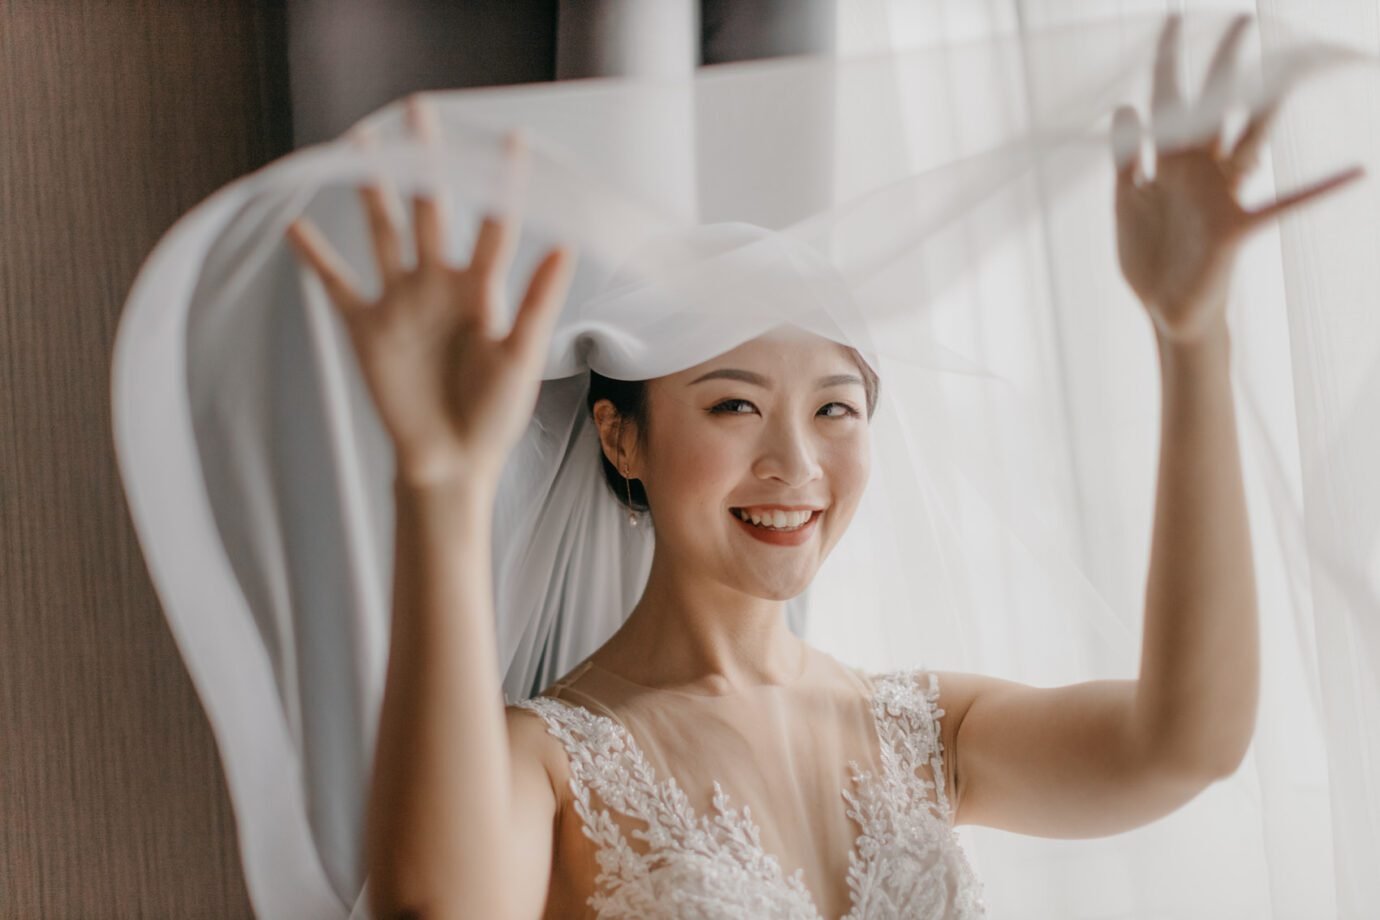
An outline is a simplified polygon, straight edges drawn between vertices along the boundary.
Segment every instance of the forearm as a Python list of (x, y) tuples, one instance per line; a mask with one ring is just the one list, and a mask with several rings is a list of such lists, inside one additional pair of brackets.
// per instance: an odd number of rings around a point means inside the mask
[(1224, 320), (1202, 342), (1187, 346), (1158, 339), (1162, 386), (1161, 446), (1136, 716), (1151, 754), (1188, 769), (1218, 775), (1233, 772), (1245, 753), (1254, 730), (1258, 701), (1259, 667), (1257, 603), (1250, 538), (1229, 373), (1229, 337)]
[(424, 916), (441, 916), (459, 907), (462, 915), (495, 916), (495, 906), (482, 901), (505, 875), (503, 848), (499, 846), (508, 817), (509, 754), (492, 615), (491, 536), (493, 489), (479, 484), (413, 487), (400, 480), (395, 485), (396, 512), (395, 565), (391, 643), (368, 807), (366, 853), (374, 909), (384, 916), (409, 908)]

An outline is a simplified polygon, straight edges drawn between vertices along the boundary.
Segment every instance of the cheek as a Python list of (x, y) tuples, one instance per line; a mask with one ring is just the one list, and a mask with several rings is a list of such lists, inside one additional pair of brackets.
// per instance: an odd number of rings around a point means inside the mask
[(744, 454), (745, 446), (741, 437), (736, 439), (710, 426), (700, 426), (673, 444), (662, 446), (658, 468), (666, 483), (675, 493), (678, 501), (690, 505), (698, 501), (716, 501), (742, 479), (747, 460)]
[[(662, 423), (661, 433), (654, 429), (650, 446), (651, 463), (645, 472), (650, 500), (665, 526), (675, 518), (693, 517), (716, 505), (740, 483), (747, 462), (745, 439), (709, 421), (696, 418), (692, 411), (679, 412), (662, 406), (657, 420)], [(675, 432), (672, 437), (661, 436), (665, 432)]]
[(851, 506), (857, 502), (865, 488), (871, 470), (871, 445), (865, 430), (854, 437), (842, 439), (829, 451), (824, 465), (826, 475), (830, 480), (836, 501)]

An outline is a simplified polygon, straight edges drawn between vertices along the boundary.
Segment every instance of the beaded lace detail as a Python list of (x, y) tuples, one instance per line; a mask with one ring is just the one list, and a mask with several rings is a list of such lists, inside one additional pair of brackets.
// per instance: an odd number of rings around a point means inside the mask
[[(823, 920), (799, 869), (787, 876), (774, 856), (764, 851), (749, 808), (737, 809), (716, 780), (711, 815), (697, 816), (674, 777), (658, 778), (629, 733), (618, 722), (580, 706), (549, 697), (537, 697), (514, 704), (538, 713), (569, 754), (573, 806), (583, 822), (583, 833), (595, 844), (599, 871), (589, 903), (601, 918), (661, 918)], [(922, 692), (911, 670), (873, 676), (872, 710), (880, 743), (880, 776), (849, 763), (853, 789), (842, 789), (848, 815), (860, 829), (849, 857), (848, 881), (851, 908), (842, 920), (879, 920), (883, 918), (985, 918), (982, 889), (954, 833), (944, 781), (937, 676), (929, 673), (929, 689)], [(625, 834), (608, 809), (646, 824)], [(933, 781), (916, 773), (923, 765), (931, 768)], [(628, 835), (644, 844), (634, 848)]]

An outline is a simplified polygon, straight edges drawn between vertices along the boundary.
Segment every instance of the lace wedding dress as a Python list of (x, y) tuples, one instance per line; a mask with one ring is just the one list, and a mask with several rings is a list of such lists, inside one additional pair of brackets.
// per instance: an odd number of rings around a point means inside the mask
[(937, 676), (918, 670), (871, 675), (845, 667), (825, 651), (809, 649), (803, 671), (789, 682), (721, 695), (639, 686), (587, 660), (538, 696), (515, 704), (540, 717), (568, 754), (568, 776), (559, 777), (555, 854), (548, 915), (611, 918), (882, 918), (984, 918), (982, 889), (953, 830), (952, 765), (945, 762)]

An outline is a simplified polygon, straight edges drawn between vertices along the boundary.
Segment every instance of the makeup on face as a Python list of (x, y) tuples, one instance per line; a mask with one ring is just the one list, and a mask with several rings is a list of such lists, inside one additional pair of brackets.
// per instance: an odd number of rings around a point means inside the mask
[(807, 542), (818, 528), (818, 522), (824, 511), (820, 508), (791, 508), (784, 506), (749, 506), (745, 508), (731, 508), (730, 513), (742, 529), (753, 538), (765, 543), (778, 546), (796, 546)]

